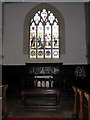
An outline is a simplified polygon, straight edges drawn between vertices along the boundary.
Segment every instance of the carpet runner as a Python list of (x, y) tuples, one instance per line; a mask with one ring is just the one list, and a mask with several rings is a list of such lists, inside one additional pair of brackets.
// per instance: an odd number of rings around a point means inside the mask
[(74, 120), (71, 118), (36, 118), (24, 117), (8, 117), (3, 120)]

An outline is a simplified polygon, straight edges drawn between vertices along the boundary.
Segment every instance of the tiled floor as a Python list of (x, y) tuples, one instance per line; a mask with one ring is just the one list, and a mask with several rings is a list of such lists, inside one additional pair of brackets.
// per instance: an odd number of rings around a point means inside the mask
[(49, 96), (51, 97), (45, 97), (47, 98), (39, 96), (34, 97), (36, 96), (30, 98), (30, 97), (29, 95), (28, 104), (34, 106), (34, 107), (24, 107), (22, 102), (21, 99), (22, 98), (17, 97), (19, 98), (12, 97), (14, 98), (8, 98), (9, 115), (10, 118), (10, 116), (15, 117), (47, 117), (51, 118), (49, 117), (58, 118), (71, 118), (72, 116), (72, 110), (73, 102), (73, 98), (69, 96), (61, 96), (60, 99), (60, 107), (56, 108), (58, 107), (35, 107), (36, 104), (37, 105), (43, 105), (43, 104), (47, 106), (48, 105), (55, 105), (55, 97)]

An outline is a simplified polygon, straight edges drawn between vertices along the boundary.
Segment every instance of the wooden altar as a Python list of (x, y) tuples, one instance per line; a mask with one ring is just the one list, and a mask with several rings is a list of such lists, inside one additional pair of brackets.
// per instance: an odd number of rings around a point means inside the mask
[(22, 100), (25, 106), (25, 102), (26, 103), (28, 98), (26, 97), (30, 95), (35, 95), (40, 96), (40, 95), (44, 96), (46, 95), (50, 96), (51, 95), (55, 96), (56, 100), (56, 104), (55, 107), (58, 106), (59, 106), (60, 90), (60, 86), (62, 86), (61, 82), (62, 82), (61, 76), (62, 68), (62, 64), (60, 63), (43, 63), (45, 64), (41, 63), (36, 63), (34, 64), (32, 63), (28, 64), (30, 63), (26, 64), (27, 69), (26, 78), (26, 80), (25, 78), (23, 82), (22, 80), (22, 87), (21, 94)]

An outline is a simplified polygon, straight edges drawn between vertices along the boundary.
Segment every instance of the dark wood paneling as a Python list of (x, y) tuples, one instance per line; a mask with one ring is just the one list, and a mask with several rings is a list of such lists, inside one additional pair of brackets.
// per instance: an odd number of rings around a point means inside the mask
[[(60, 63), (61, 64), (57, 63), (59, 64), (52, 63), (46, 64), (47, 63), (40, 64), (36, 63), (38, 64), (34, 64), (18, 65), (3, 65), (2, 68), (2, 83), (4, 84), (8, 83), (9, 84), (8, 91), (8, 95), (20, 95), (20, 94), (22, 87), (22, 82), (23, 80), (27, 80), (28, 76), (29, 78), (28, 69), (28, 65), (29, 67), (32, 66), (49, 66), (47, 65), (52, 66), (59, 66), (60, 64), (60, 75), (57, 75), (56, 78), (57, 79), (61, 82), (63, 83), (59, 85), (60, 89), (62, 87), (63, 89), (65, 84), (65, 89), (68, 90), (72, 88), (72, 84), (73, 85), (79, 86), (78, 87), (90, 92), (89, 83), (89, 71), (90, 65), (63, 65)], [(75, 68), (78, 66), (84, 66), (86, 73), (86, 77), (82, 80), (78, 78), (77, 80), (74, 73), (75, 72)], [(30, 76), (31, 78), (31, 75)]]

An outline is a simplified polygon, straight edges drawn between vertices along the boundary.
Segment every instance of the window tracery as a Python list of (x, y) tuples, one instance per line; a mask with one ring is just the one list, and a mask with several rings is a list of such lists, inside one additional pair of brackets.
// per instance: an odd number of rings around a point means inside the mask
[(54, 14), (50, 11), (46, 9), (41, 9), (43, 10), (39, 10), (34, 16), (32, 20), (31, 18), (30, 25), (30, 33), (29, 31), (30, 35), (30, 49), (29, 54), (30, 52), (30, 58), (59, 58), (60, 56), (60, 26), (58, 20)]

